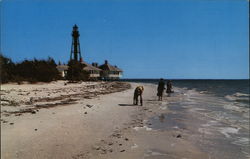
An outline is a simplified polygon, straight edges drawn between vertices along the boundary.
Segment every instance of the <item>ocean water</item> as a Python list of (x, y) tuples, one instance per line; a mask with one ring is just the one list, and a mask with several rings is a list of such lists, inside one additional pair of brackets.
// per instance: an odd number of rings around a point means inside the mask
[[(179, 129), (188, 134), (188, 139), (198, 145), (201, 150), (206, 152), (209, 154), (209, 158), (222, 159), (250, 159), (250, 128), (249, 130), (250, 122), (249, 114), (250, 106), (249, 101), (250, 97), (249, 92), (249, 80), (172, 80), (173, 88), (175, 93), (170, 95), (180, 97), (179, 101), (169, 102), (166, 104), (171, 113), (161, 114), (148, 120), (153, 124), (148, 127), (155, 129), (166, 130), (175, 130)], [(159, 80), (147, 80), (129, 80), (135, 82), (144, 82), (157, 84)]]

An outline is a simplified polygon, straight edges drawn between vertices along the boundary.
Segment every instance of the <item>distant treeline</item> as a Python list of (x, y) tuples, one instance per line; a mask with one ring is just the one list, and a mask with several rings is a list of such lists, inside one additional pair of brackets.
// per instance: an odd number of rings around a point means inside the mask
[[(25, 60), (21, 62), (17, 63), (14, 63), (11, 59), (6, 57), (1, 54), (0, 55), (0, 65), (1, 65), (0, 69), (1, 81), (2, 83), (13, 82), (17, 82), (19, 83), (23, 81), (27, 81), (31, 83), (42, 82), (49, 82), (60, 79), (62, 78), (56, 67), (58, 67), (57, 66), (53, 58), (50, 57), (49, 56), (47, 60), (39, 60), (35, 59), (31, 60)], [(68, 67), (69, 65), (68, 71), (66, 75), (66, 79), (70, 81), (74, 81), (87, 80), (89, 79), (89, 73), (82, 69), (86, 66), (85, 65), (78, 62), (72, 60), (68, 62)]]
[(39, 82), (49, 82), (54, 80), (58, 80), (60, 78), (59, 73), (56, 67), (57, 66), (54, 60), (50, 57), (46, 60), (39, 60), (35, 59), (31, 60), (25, 60), (19, 63), (14, 63), (11, 59), (6, 57), (2, 55), (0, 55), (1, 71), (1, 81), (2, 83), (11, 82), (16, 82), (27, 81), (32, 83)]

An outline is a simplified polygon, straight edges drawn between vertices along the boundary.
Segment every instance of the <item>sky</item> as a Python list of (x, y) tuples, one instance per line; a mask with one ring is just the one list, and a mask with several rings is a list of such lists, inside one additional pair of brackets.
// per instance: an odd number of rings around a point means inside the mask
[(124, 71), (123, 78), (155, 78), (178, 79), (249, 79), (249, 0), (1, 0), (1, 52), (15, 62), (20, 62), (25, 59), (45, 59), (49, 56), (55, 59), (56, 62), (60, 61), (66, 63), (69, 59), (72, 39), (71, 34), (73, 25), (78, 24), (80, 35), (80, 45), (83, 58), (87, 63), (97, 62), (99, 65), (104, 63), (104, 60), (108, 60), (111, 65), (116, 65)]

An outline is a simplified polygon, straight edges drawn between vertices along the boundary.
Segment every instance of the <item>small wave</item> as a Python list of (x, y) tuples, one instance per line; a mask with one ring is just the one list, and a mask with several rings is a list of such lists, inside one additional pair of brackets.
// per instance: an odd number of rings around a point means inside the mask
[(201, 94), (205, 94), (209, 92), (207, 91), (201, 91), (199, 93)]
[(210, 129), (206, 128), (198, 128), (198, 130), (201, 134), (212, 135), (214, 133), (210, 132)]
[(238, 137), (236, 141), (233, 142), (233, 144), (241, 146), (249, 146), (249, 144), (250, 140), (248, 138), (242, 137)]
[(237, 93), (236, 93), (232, 95), (226, 95), (225, 98), (230, 101), (234, 101), (240, 103), (249, 104), (250, 97), (249, 94)]
[(237, 134), (240, 129), (240, 128), (226, 127), (224, 128), (220, 128), (219, 132), (220, 131), (223, 135), (225, 135), (226, 138), (230, 138), (231, 136), (228, 134)]
[(237, 99), (235, 97), (230, 95), (226, 95), (225, 98), (231, 101), (233, 101)]
[(246, 94), (237, 92), (237, 93), (234, 94), (235, 96), (240, 97), (250, 97), (250, 94)]
[(250, 94), (246, 94), (237, 92), (237, 93), (230, 95), (226, 95), (225, 98), (229, 99), (233, 99), (234, 100), (238, 98), (238, 97), (243, 98), (248, 98), (249, 100)]
[(218, 125), (218, 121), (212, 120), (206, 123), (207, 124), (202, 124), (203, 127), (208, 127)]
[(229, 109), (235, 111), (240, 111), (240, 107), (236, 106), (232, 104), (228, 104), (223, 106), (225, 109)]

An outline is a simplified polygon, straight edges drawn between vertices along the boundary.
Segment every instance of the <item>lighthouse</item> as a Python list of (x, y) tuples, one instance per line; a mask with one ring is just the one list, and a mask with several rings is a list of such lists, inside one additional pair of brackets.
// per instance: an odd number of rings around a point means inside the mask
[(80, 47), (79, 37), (80, 35), (78, 30), (78, 26), (76, 24), (73, 26), (72, 37), (72, 42), (71, 49), (70, 60), (72, 60), (82, 62), (82, 59)]

